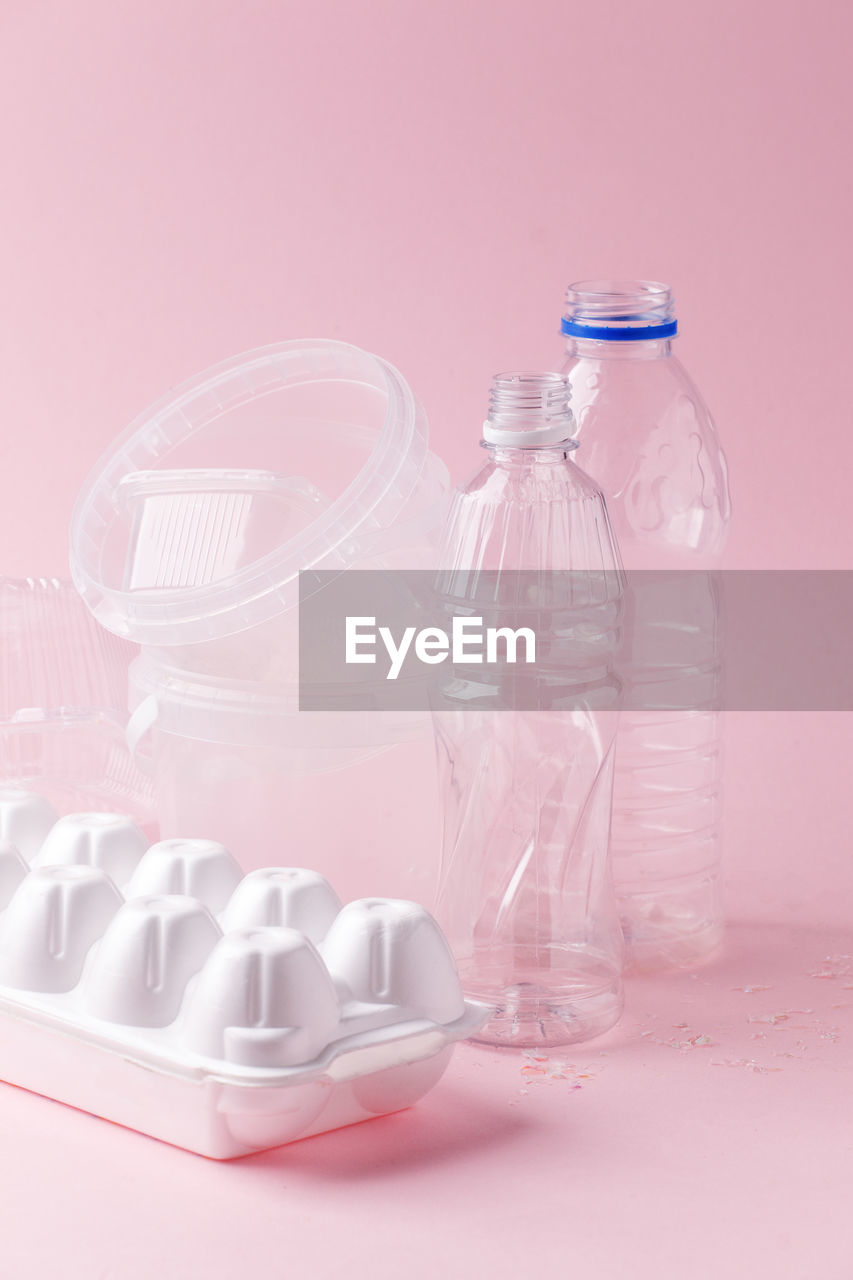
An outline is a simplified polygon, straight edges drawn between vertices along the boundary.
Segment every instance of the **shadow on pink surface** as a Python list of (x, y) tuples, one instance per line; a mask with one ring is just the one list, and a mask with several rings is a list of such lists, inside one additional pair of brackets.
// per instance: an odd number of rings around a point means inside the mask
[(578, 1155), (572, 1132), (584, 1128), (585, 1101), (598, 1105), (629, 1089), (642, 1106), (638, 1087), (646, 1079), (669, 1081), (674, 1105), (708, 1106), (745, 1094), (744, 1103), (762, 1082), (773, 1092), (808, 1077), (811, 1092), (825, 1073), (849, 1072), (853, 1066), (853, 941), (844, 930), (741, 922), (731, 925), (725, 948), (702, 968), (628, 980), (626, 1012), (614, 1031), (587, 1044), (549, 1052), (482, 1049), (469, 1044), (460, 1047), (445, 1077), (428, 1098), (410, 1110), (249, 1157), (232, 1166), (236, 1176), (288, 1173), (338, 1181), (391, 1178), (461, 1161), (510, 1160), (533, 1139), (547, 1150), (557, 1138), (567, 1165)]
[(849, 930), (735, 923), (725, 955), (698, 972), (629, 981), (627, 1011), (618, 1028), (598, 1041), (545, 1055), (460, 1046), (442, 1082), (414, 1109), (226, 1164), (205, 1160), (15, 1089), (0, 1089), (0, 1131), (4, 1136), (3, 1251), (15, 1274), (117, 1275), (129, 1280), (157, 1275), (235, 1276), (257, 1268), (270, 1275), (359, 1276), (396, 1280), (399, 1276), (470, 1275), (475, 1265), (507, 1280), (530, 1275), (530, 1239), (549, 1267), (569, 1255), (595, 1280), (677, 1275), (703, 1280), (742, 1275), (847, 1279), (849, 1272), (849, 1188), (853, 1167), (848, 1118), (853, 1055), (853, 953)]
[[(69, 1276), (195, 1274), (229, 1277), (287, 1260), (317, 1277), (370, 1275), (375, 1280), (409, 1277), (470, 1274), (472, 1263), (508, 1280), (530, 1275), (530, 1240), (548, 1264), (570, 1253), (594, 1280), (680, 1276), (701, 1280), (747, 1275), (847, 1280), (850, 1274), (848, 1221), (853, 1148), (849, 1140), (850, 1079), (853, 1062), (853, 954), (849, 929), (743, 923), (733, 924), (725, 953), (701, 970), (628, 982), (628, 1009), (619, 1027), (595, 1042), (546, 1055), (460, 1046), (436, 1090), (408, 1111), (228, 1163), (205, 1160), (15, 1089), (0, 1089), (0, 1131), (4, 1136), (3, 1255), (44, 1258), (43, 1270), (27, 1265), (27, 1274), (52, 1274), (71, 1247), (76, 1250)], [(50, 1204), (52, 1231), (44, 1232), (44, 1204)], [(173, 1260), (187, 1256), (187, 1270), (175, 1272)]]
[[(382, 1178), (466, 1159), (499, 1159), (518, 1136), (518, 1131), (535, 1122), (511, 1113), (509, 1117), (499, 1099), (484, 1098), (470, 1082), (461, 1083), (446, 1076), (428, 1100), (409, 1109), (249, 1157), (234, 1162), (242, 1169), (266, 1170), (280, 1174), (283, 1169), (325, 1179), (356, 1180), (372, 1177)], [(469, 1046), (462, 1051), (467, 1059)]]
[[(549, 1052), (500, 1050), (462, 1044), (435, 1090), (410, 1109), (220, 1165), (157, 1142), (6, 1085), (0, 1087), (0, 1114), (17, 1113), (34, 1134), (50, 1131), (53, 1142), (91, 1141), (113, 1160), (129, 1159), (176, 1169), (175, 1161), (239, 1183), (280, 1179), (283, 1174), (322, 1180), (396, 1179), (438, 1169), (512, 1160), (514, 1152), (537, 1142), (545, 1152), (557, 1142), (568, 1162), (580, 1156), (575, 1141), (601, 1106), (624, 1108), (628, 1094), (645, 1107), (644, 1089), (650, 1089), (649, 1116), (655, 1111), (654, 1093), (663, 1081), (675, 1107), (742, 1094), (745, 1101), (760, 1089), (832, 1094), (832, 1077), (853, 1072), (853, 940), (848, 929), (742, 922), (731, 925), (725, 949), (701, 969), (628, 979), (626, 1013), (613, 1031), (587, 1044)], [(614, 1137), (605, 1128), (600, 1135), (605, 1144)]]

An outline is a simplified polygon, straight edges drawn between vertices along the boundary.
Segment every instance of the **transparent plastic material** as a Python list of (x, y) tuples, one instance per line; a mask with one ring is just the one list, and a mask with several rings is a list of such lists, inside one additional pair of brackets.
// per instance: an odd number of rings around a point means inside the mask
[(429, 717), (328, 716), (298, 712), (298, 575), (301, 570), (431, 568), (449, 482), (443, 464), (429, 452), (426, 417), (400, 374), (382, 360), (345, 343), (302, 339), (250, 352), (200, 374), (138, 418), (97, 465), (77, 501), (70, 534), (74, 580), (97, 618), (114, 631), (139, 641), (143, 651), (130, 676), (131, 742), (153, 774), (162, 834), (223, 837), (247, 868), (277, 860), (283, 839), (304, 841), (306, 860), (353, 896), (379, 892), (422, 897), (433, 876), (439, 832)]
[(299, 711), (296, 690), (197, 674), (168, 666), (162, 658), (144, 653), (130, 670), (133, 735), (145, 730), (136, 753), (151, 760), (160, 832), (164, 837), (194, 834), (223, 840), (247, 869), (278, 861), (290, 847), (299, 847), (301, 863), (329, 877), (346, 898), (376, 894), (433, 900), (440, 839), (439, 797), (429, 719), (424, 713)]
[[(479, 693), (476, 667), (456, 670), (434, 718), (444, 802), (443, 858), (437, 912), (456, 956), (466, 996), (492, 1008), (494, 1014), (476, 1038), (493, 1044), (519, 1046), (568, 1043), (600, 1034), (616, 1022), (622, 1007), (622, 941), (612, 888), (608, 852), (613, 759), (619, 688), (610, 673), (618, 632), (622, 579), (602, 493), (570, 459), (572, 424), (565, 381), (556, 375), (504, 375), (495, 380), (485, 436), (490, 456), (480, 472), (453, 496), (439, 556), (439, 592), (455, 612), (474, 611), (489, 625), (511, 624), (512, 617), (496, 605), (503, 571), (535, 571), (537, 608), (546, 621), (536, 633), (537, 659), (560, 670), (551, 710), (472, 710)], [(549, 576), (554, 570), (575, 571), (583, 590), (576, 599), (565, 588), (573, 575)], [(498, 586), (485, 586), (482, 571), (498, 571)]]
[[(641, 651), (627, 632), (621, 671), (629, 680), (655, 680), (663, 695), (668, 679), (676, 686), (685, 673), (676, 660), (664, 661), (662, 653), (678, 651), (678, 635), (700, 624), (709, 639), (708, 675), (711, 688), (719, 671), (722, 629), (714, 570), (723, 548), (731, 515), (725, 459), (712, 419), (699, 393), (671, 350), (675, 316), (670, 288), (654, 282), (590, 281), (569, 287), (562, 328), (568, 331), (564, 370), (569, 379), (582, 462), (603, 488), (626, 570), (692, 569), (691, 586), (677, 602), (669, 591), (663, 617), (659, 598), (642, 574), (629, 573), (630, 613), (638, 619), (637, 635), (667, 637), (655, 652)], [(719, 718), (712, 693), (706, 705), (690, 711), (624, 712), (620, 726), (615, 773), (612, 854), (620, 911), (632, 967), (643, 970), (697, 962), (717, 948), (724, 930), (719, 884), (721, 747)]]
[(150, 780), (136, 767), (126, 743), (128, 669), (138, 647), (110, 634), (95, 622), (71, 584), (54, 579), (0, 579), (0, 788), (36, 790), (58, 811), (108, 807), (126, 813), (154, 834), (153, 795)]
[(445, 469), (428, 453), (426, 417), (399, 373), (384, 361), (345, 343), (299, 339), (238, 356), (186, 382), (134, 421), (96, 466), (78, 498), (71, 522), (71, 566), (75, 584), (102, 625), (147, 647), (167, 648), (185, 669), (264, 680), (293, 674), (283, 666), (282, 643), (291, 640), (299, 570), (350, 568), (404, 555), (409, 568), (438, 516), (434, 509), (446, 486)]
[(223, 844), (203, 840), (168, 840), (152, 846), (125, 816), (101, 813), (69, 815), (47, 827), (44, 798), (23, 793), (0, 803), (0, 829), (14, 831), (29, 845), (28, 859), (9, 841), (0, 843), (0, 1020), (3, 1028), (0, 1078), (214, 1159), (232, 1158), (409, 1106), (431, 1088), (445, 1070), (454, 1041), (467, 1036), (483, 1015), (465, 1004), (448, 945), (430, 915), (415, 903), (374, 898), (343, 905), (325, 879), (304, 869), (270, 867), (245, 875)]

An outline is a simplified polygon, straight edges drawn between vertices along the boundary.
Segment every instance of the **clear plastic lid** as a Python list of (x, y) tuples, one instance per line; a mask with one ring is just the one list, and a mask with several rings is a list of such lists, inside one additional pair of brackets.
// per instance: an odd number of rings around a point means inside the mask
[(113, 632), (150, 646), (192, 645), (244, 633), (296, 606), (299, 570), (348, 568), (394, 542), (395, 525), (411, 526), (447, 487), (428, 451), (426, 417), (400, 373), (384, 361), (344, 342), (299, 340), (270, 346), (233, 358), (188, 381), (137, 418), (96, 465), (77, 499), (71, 522), (71, 564), (74, 583), (99, 621)]

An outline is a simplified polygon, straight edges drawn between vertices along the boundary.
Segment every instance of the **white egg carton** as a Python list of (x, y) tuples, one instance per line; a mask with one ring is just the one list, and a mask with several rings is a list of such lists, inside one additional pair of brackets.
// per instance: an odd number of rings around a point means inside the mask
[(428, 911), (410, 902), (370, 898), (342, 906), (329, 884), (315, 872), (283, 867), (244, 873), (224, 846), (205, 840), (167, 840), (151, 846), (130, 819), (110, 814), (55, 815), (43, 797), (6, 790), (0, 800), (0, 1078), (213, 1159), (233, 1158), (400, 1109), (414, 1103), (442, 1076), (455, 1042), (471, 1034), (483, 1021), (483, 1012), (465, 1003), (448, 943)]

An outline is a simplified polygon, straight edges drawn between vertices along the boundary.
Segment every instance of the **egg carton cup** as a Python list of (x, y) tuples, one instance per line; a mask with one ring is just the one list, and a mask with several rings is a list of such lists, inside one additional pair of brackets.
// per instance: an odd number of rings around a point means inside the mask
[(8, 789), (0, 795), (0, 1079), (211, 1158), (227, 1160), (407, 1107), (424, 1095), (442, 1075), (456, 1041), (470, 1035), (484, 1021), (481, 1009), (465, 1003), (448, 943), (428, 912), (412, 902), (374, 898), (342, 904), (326, 880), (309, 870), (276, 867), (244, 873), (226, 848), (210, 840), (171, 839), (150, 845), (130, 818), (89, 812), (57, 818), (43, 796)]

